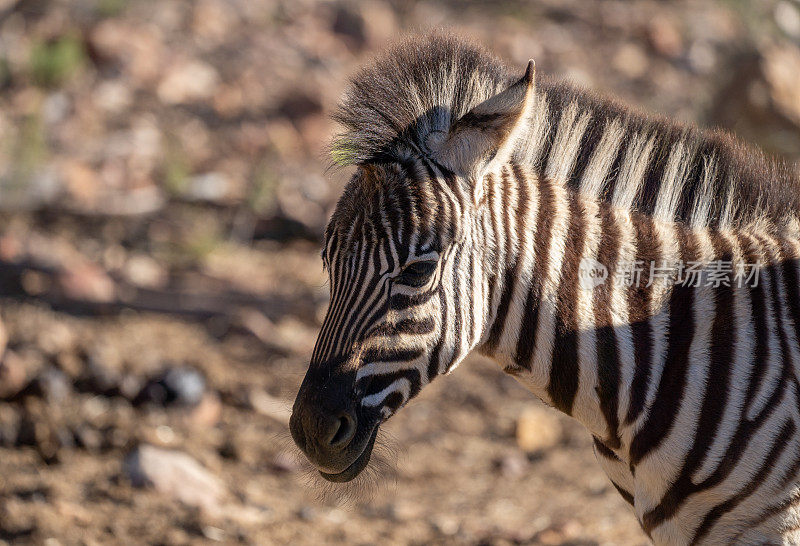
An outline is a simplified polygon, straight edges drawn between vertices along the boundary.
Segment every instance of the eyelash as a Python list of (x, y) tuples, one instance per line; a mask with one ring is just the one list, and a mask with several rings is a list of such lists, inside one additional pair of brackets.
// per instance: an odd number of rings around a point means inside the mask
[(436, 269), (437, 262), (432, 260), (414, 262), (405, 266), (395, 280), (396, 283), (417, 288), (425, 285), (430, 279)]

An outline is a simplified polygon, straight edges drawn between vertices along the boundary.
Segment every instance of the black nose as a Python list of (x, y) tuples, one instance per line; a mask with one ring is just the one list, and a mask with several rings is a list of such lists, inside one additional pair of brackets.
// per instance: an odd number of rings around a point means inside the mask
[(335, 366), (312, 366), (306, 375), (296, 398), (289, 424), (292, 436), (298, 446), (315, 466), (329, 473), (341, 472), (353, 462), (353, 456), (358, 449), (356, 439), (360, 441), (358, 412), (353, 395), (355, 372), (349, 369), (346, 374), (336, 372)]
[(346, 447), (351, 441), (355, 435), (357, 422), (355, 416), (349, 413), (344, 412), (335, 419), (328, 421), (327, 432), (325, 436), (327, 445), (334, 449), (340, 449)]
[(357, 418), (354, 413), (349, 411), (331, 412), (326, 412), (316, 408), (307, 406), (295, 407), (290, 420), (290, 431), (296, 443), (315, 466), (327, 472), (336, 473), (345, 469), (352, 461), (353, 441), (356, 435), (358, 426)]
[(349, 445), (357, 431), (357, 418), (352, 412), (342, 411), (337, 414), (326, 413), (305, 406), (304, 408), (295, 408), (290, 420), (290, 429), (295, 440), (300, 447), (307, 451), (317, 451), (322, 455), (328, 452), (340, 451)]

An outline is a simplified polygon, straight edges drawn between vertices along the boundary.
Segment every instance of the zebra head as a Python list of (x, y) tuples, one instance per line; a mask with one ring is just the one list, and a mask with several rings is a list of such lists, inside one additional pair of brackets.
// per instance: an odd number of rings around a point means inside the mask
[[(323, 257), (330, 281), (330, 303), (307, 371), (294, 404), (290, 427), (293, 439), (326, 480), (337, 482), (350, 481), (367, 466), (380, 424), (391, 416), (437, 376), (448, 373), (482, 340), (486, 331), (493, 272), (487, 266), (494, 242), (488, 213), (483, 209), (485, 176), (493, 166), (508, 159), (520, 120), (525, 116), (533, 97), (533, 62), (522, 79), (484, 99), (439, 131), (429, 118), (411, 137), (395, 140), (391, 152), (361, 163), (346, 188), (327, 227)], [(441, 109), (433, 109), (431, 116), (442, 116)]]

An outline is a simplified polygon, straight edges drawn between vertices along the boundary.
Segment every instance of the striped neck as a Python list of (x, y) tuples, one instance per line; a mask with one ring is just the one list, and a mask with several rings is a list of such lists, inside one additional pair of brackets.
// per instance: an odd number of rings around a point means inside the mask
[[(800, 254), (796, 226), (793, 235), (783, 236), (767, 226), (738, 229), (691, 228), (680, 222), (667, 223), (587, 197), (563, 183), (538, 175), (531, 169), (512, 163), (487, 176), (487, 196), (483, 226), (492, 251), (487, 253), (486, 271), (497, 272), (489, 277), (489, 321), (479, 350), (497, 361), (543, 401), (580, 420), (604, 445), (627, 452), (652, 403), (659, 378), (683, 372), (666, 368), (666, 363), (677, 368), (688, 364), (692, 336), (702, 335), (720, 345), (715, 354), (726, 355), (731, 349), (724, 335), (712, 332), (714, 324), (691, 324), (692, 301), (709, 300), (708, 316), (714, 316), (714, 306), (730, 305), (730, 294), (755, 274), (749, 264), (774, 264)], [(608, 275), (604, 283), (587, 287), (582, 276), (586, 261), (603, 265)], [(699, 276), (692, 282), (677, 283), (695, 272), (711, 270), (719, 262), (730, 288)], [(685, 345), (669, 344), (669, 337), (685, 337)]]

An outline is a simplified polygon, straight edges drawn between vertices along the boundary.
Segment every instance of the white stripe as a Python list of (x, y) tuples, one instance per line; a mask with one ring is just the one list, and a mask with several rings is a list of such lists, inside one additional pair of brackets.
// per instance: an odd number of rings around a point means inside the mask
[[(520, 265), (518, 277), (514, 279), (514, 287), (507, 312), (505, 325), (498, 343), (498, 348), (508, 350), (507, 354), (497, 356), (503, 358), (502, 366), (517, 366), (514, 361), (516, 346), (526, 309), (527, 295), (531, 287), (535, 256), (534, 252), (535, 237), (538, 230), (537, 219), (540, 198), (536, 181), (536, 175), (532, 174), (527, 179), (531, 181), (527, 186), (530, 194), (528, 211), (522, 224), (528, 228), (520, 235), (521, 239), (516, 258)], [(513, 232), (517, 232), (514, 218), (508, 228)], [(519, 213), (518, 207), (514, 206), (509, 208)], [(509, 289), (504, 287), (504, 291)]]
[(518, 148), (512, 156), (515, 161), (520, 164), (538, 167), (545, 138), (549, 131), (549, 127), (550, 123), (548, 113), (550, 108), (547, 99), (543, 93), (537, 93), (533, 96), (535, 101), (527, 115), (524, 126), (528, 128), (528, 133), (517, 141)]
[(663, 176), (660, 182), (659, 191), (653, 214), (654, 219), (673, 223), (680, 202), (691, 157), (691, 151), (685, 141), (679, 140), (673, 145), (669, 155)]
[[(709, 370), (709, 361), (708, 347), (710, 346), (711, 322), (708, 317), (713, 317), (715, 312), (715, 298), (712, 290), (701, 283), (700, 287), (694, 288), (694, 296), (692, 312), (694, 319), (694, 330), (689, 350), (686, 388), (680, 406), (674, 409), (677, 414), (670, 432), (658, 449), (652, 451), (637, 466), (636, 498), (637, 502), (637, 514), (642, 514), (654, 508), (660, 501), (666, 489), (676, 478), (682, 467), (685, 456), (694, 444), (698, 422), (697, 411), (702, 406)], [(696, 234), (699, 250), (698, 261), (707, 262), (713, 259), (713, 248), (706, 232), (701, 231)], [(650, 383), (658, 383), (658, 379), (652, 379)]]
[(655, 137), (649, 137), (635, 132), (625, 152), (619, 174), (616, 181), (612, 204), (625, 210), (631, 210), (644, 180), (644, 176), (649, 163), (649, 159), (654, 147)]
[(549, 157), (546, 174), (549, 179), (565, 183), (577, 158), (582, 136), (590, 120), (590, 113), (584, 110), (578, 118), (579, 107), (574, 101), (566, 109), (561, 117)]
[[(674, 288), (674, 284), (665, 279), (660, 279), (653, 282), (650, 295), (650, 324), (652, 335), (651, 368), (645, 403), (645, 407), (649, 407), (655, 399), (666, 364), (669, 342), (669, 334), (670, 316), (668, 300)], [(660, 267), (664, 266), (677, 273), (681, 260), (681, 255), (676, 231), (680, 228), (672, 224), (666, 225), (654, 223), (653, 227), (661, 260), (655, 266)], [(647, 411), (642, 412), (642, 418), (646, 417)], [(709, 250), (709, 255), (714, 253)], [(650, 267), (649, 263), (644, 267)]]
[[(759, 283), (762, 287), (764, 295), (763, 299), (766, 324), (761, 326), (766, 328), (768, 339), (768, 357), (761, 383), (746, 412), (747, 419), (753, 419), (762, 412), (770, 397), (778, 387), (782, 373), (782, 359), (780, 343), (774, 323), (775, 311), (772, 303), (773, 299), (772, 291), (777, 289), (773, 284), (771, 279), (762, 269), (759, 279)], [(760, 243), (754, 239), (750, 239), (757, 250), (758, 259), (764, 263), (768, 261), (767, 253)]]
[[(717, 164), (714, 156), (703, 156), (703, 179), (700, 187), (695, 196), (692, 210), (689, 221), (690, 226), (694, 228), (700, 228), (709, 224), (711, 211), (713, 203), (719, 196), (715, 195), (717, 178), (716, 177)], [(726, 207), (720, 219), (723, 226), (728, 221), (732, 199), (728, 196)]]
[(401, 392), (404, 401), (408, 399), (411, 385), (410, 381), (404, 377), (401, 377), (392, 382), (391, 384), (379, 392), (362, 398), (361, 405), (368, 407), (376, 407), (382, 404), (389, 394), (391, 394), (397, 391)]
[(549, 400), (549, 396), (545, 389), (549, 382), (550, 371), (552, 366), (552, 355), (554, 346), (555, 322), (556, 314), (560, 304), (557, 299), (557, 295), (560, 282), (563, 262), (565, 258), (569, 233), (569, 206), (565, 190), (556, 184), (551, 184), (554, 193), (553, 212), (553, 223), (549, 251), (548, 268), (542, 273), (543, 279), (542, 292), (540, 296), (540, 303), (539, 320), (535, 334), (534, 352), (530, 375), (533, 385), (537, 385), (533, 391), (544, 400)]
[(624, 136), (624, 130), (619, 120), (615, 119), (606, 125), (602, 136), (593, 153), (589, 163), (584, 172), (580, 184), (580, 192), (591, 198), (598, 199), (602, 198), (601, 193), (607, 176), (615, 159)]
[[(577, 290), (576, 315), (578, 335), (578, 351), (579, 379), (573, 412), (573, 416), (581, 422), (597, 437), (606, 438), (610, 433), (605, 417), (602, 412), (597, 411), (595, 400), (599, 389), (597, 343), (597, 323), (595, 319), (594, 306), (595, 290), (582, 287), (580, 283)], [(596, 261), (602, 237), (599, 209), (596, 200), (581, 200), (578, 209), (583, 211), (582, 220), (585, 226), (585, 242), (583, 249), (575, 249), (582, 256)]]
[[(730, 442), (734, 433), (744, 418), (744, 404), (753, 370), (752, 361), (755, 348), (755, 340), (750, 303), (746, 288), (737, 289), (734, 282), (732, 286), (733, 304), (732, 310), (734, 318), (731, 325), (734, 333), (733, 361), (731, 363), (731, 378), (728, 387), (729, 398), (724, 410), (715, 438), (707, 452), (702, 465), (691, 478), (696, 483), (706, 479), (717, 469), (722, 458), (730, 447)], [(725, 234), (723, 236), (733, 250), (732, 255), (734, 263), (740, 263), (744, 260), (735, 237)]]
[[(635, 370), (635, 360), (632, 328), (630, 324), (628, 302), (628, 289), (623, 282), (624, 271), (636, 260), (635, 230), (630, 215), (627, 211), (615, 210), (614, 217), (619, 233), (619, 248), (617, 262), (610, 273), (608, 281), (611, 287), (611, 314), (618, 351), (620, 366), (620, 380), (618, 418), (620, 425), (624, 424), (630, 404), (631, 387)], [(630, 427), (621, 426), (619, 433), (622, 441), (628, 446), (632, 440), (633, 434)]]

